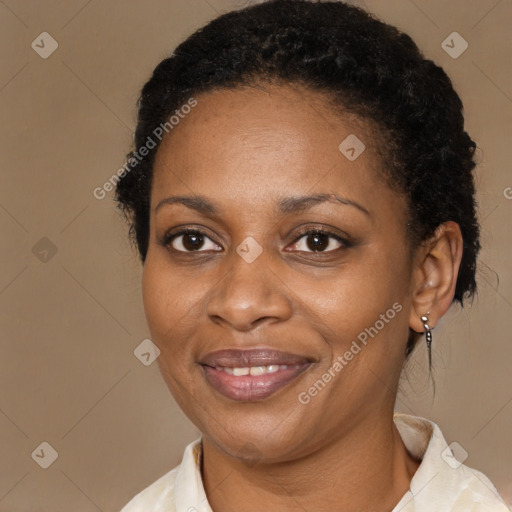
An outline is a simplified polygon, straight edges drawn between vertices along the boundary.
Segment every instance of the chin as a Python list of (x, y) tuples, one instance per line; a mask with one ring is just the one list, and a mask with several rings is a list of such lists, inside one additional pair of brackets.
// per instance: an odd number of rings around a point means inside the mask
[[(226, 422), (217, 418), (205, 424), (196, 424), (206, 438), (220, 450), (230, 456), (249, 464), (266, 461), (285, 461), (298, 456), (297, 448), (304, 449), (304, 442), (307, 437), (306, 432), (302, 431), (305, 425), (302, 418), (294, 420), (285, 414), (271, 416), (267, 413), (263, 415), (251, 414), (244, 417), (240, 415), (234, 415), (235, 423)], [(212, 430), (212, 425), (216, 426)]]

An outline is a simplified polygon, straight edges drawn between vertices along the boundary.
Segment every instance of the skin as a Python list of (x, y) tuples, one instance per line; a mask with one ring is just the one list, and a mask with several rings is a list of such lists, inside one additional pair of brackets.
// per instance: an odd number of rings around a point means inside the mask
[[(180, 406), (203, 434), (203, 480), (210, 505), (215, 512), (276, 510), (285, 511), (390, 511), (407, 490), (418, 463), (407, 452), (393, 422), (393, 411), (409, 330), (424, 331), (420, 316), (428, 312), (432, 327), (451, 305), (462, 248), (460, 231), (455, 223), (442, 224), (432, 239), (411, 252), (405, 229), (408, 217), (405, 199), (381, 180), (382, 161), (378, 149), (379, 138), (370, 122), (333, 112), (324, 96), (297, 87), (276, 86), (217, 91), (199, 96), (196, 108), (164, 139), (156, 155), (151, 199), (150, 240), (143, 273), (143, 300), (152, 338), (162, 351), (158, 360), (164, 379)], [(274, 348), (309, 358), (313, 364), (295, 380), (266, 399), (253, 402), (235, 401), (221, 395), (206, 382), (199, 360), (218, 348)], [(365, 328), (372, 326), (396, 302), (403, 308), (306, 406), (297, 397), (322, 377)], [(326, 252), (311, 251), (300, 231), (302, 227), (326, 229), (353, 241), (346, 246), (331, 238)], [(184, 226), (206, 232), (203, 250), (184, 252), (184, 236), (170, 241), (164, 237)], [(331, 198), (298, 211), (279, 212), (278, 204), (284, 197), (324, 194)], [(157, 206), (170, 196), (200, 196), (216, 207), (216, 213), (202, 212), (178, 202)], [(340, 153), (339, 144), (353, 133), (367, 146), (364, 152), (352, 163)], [(235, 250), (248, 235), (258, 242), (263, 253), (249, 264)], [(335, 201), (334, 195), (355, 202), (359, 207)]]

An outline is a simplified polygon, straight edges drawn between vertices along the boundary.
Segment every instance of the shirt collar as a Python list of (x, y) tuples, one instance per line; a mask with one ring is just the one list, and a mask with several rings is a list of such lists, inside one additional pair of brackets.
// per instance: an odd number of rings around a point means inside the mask
[[(394, 422), (408, 452), (421, 462), (411, 481), (409, 490), (391, 512), (470, 512), (508, 512), (508, 508), (502, 501), (492, 483), (481, 473), (465, 466), (455, 458), (450, 447), (446, 442), (438, 426), (427, 419), (403, 414), (394, 414)], [(176, 510), (190, 512), (212, 512), (207, 499), (201, 476), (201, 465), (202, 449), (201, 438), (187, 446), (182, 462), (177, 471), (175, 483), (175, 496)]]

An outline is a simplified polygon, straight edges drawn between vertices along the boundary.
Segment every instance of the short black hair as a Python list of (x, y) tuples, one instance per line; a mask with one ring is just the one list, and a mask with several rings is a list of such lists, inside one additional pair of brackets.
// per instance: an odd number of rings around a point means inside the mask
[[(169, 117), (194, 95), (221, 89), (232, 89), (264, 83), (300, 85), (310, 90), (324, 93), (344, 111), (374, 123), (378, 132), (386, 142), (384, 152), (388, 183), (406, 197), (409, 209), (408, 230), (413, 248), (428, 239), (442, 222), (453, 221), (459, 225), (463, 239), (463, 254), (453, 300), (462, 303), (464, 298), (472, 296), (476, 289), (476, 259), (480, 248), (473, 175), (475, 144), (464, 129), (463, 104), (443, 69), (424, 57), (410, 37), (362, 9), (337, 1), (316, 2), (307, 0), (271, 0), (264, 3), (221, 15), (193, 34), (176, 48), (172, 55), (160, 62), (143, 88), (140, 98), (134, 150), (130, 155), (131, 168), (117, 183), (116, 200), (130, 223), (130, 231), (144, 263), (149, 241), (149, 217), (152, 168), (158, 144), (143, 158), (132, 158), (147, 142), (156, 128), (167, 122)], [(406, 353), (412, 350), (414, 344), (411, 339)]]

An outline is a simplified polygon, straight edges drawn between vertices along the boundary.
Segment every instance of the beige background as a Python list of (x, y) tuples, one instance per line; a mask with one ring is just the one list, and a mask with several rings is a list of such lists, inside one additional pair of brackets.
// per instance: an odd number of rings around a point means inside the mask
[[(0, 372), (0, 512), (30, 511), (69, 512), (118, 511), (134, 494), (179, 463), (184, 445), (199, 435), (174, 404), (158, 374), (157, 365), (144, 366), (132, 353), (147, 335), (140, 295), (140, 265), (126, 238), (126, 227), (115, 212), (111, 192), (103, 201), (93, 198), (93, 189), (103, 184), (124, 162), (124, 156), (130, 148), (138, 92), (156, 64), (185, 36), (221, 12), (248, 3), (243, 0), (123, 0), (4, 0), (0, 2), (1, 67), (0, 72), (0, 107), (2, 113), (0, 207), (1, 246), (0, 291), (1, 351)], [(510, 54), (511, 0), (397, 0), (360, 2), (387, 21), (410, 33), (427, 55), (447, 69), (465, 103), (468, 129), (479, 145), (478, 185), (484, 247), (479, 268), (480, 294), (471, 308), (453, 310), (434, 333), (435, 398), (425, 368), (426, 355), (422, 346), (405, 374), (397, 408), (402, 411), (425, 416), (439, 423), (449, 443), (456, 440), (469, 454), (466, 463), (485, 472), (512, 503), (512, 409), (511, 362), (512, 272), (510, 267), (512, 195), (510, 136), (512, 101)], [(458, 31), (470, 46), (457, 60), (450, 57), (440, 45), (451, 32)], [(44, 60), (30, 46), (46, 30), (60, 45), (51, 56)], [(35, 463), (43, 459), (39, 446), (45, 440), (59, 455), (47, 470)]]

